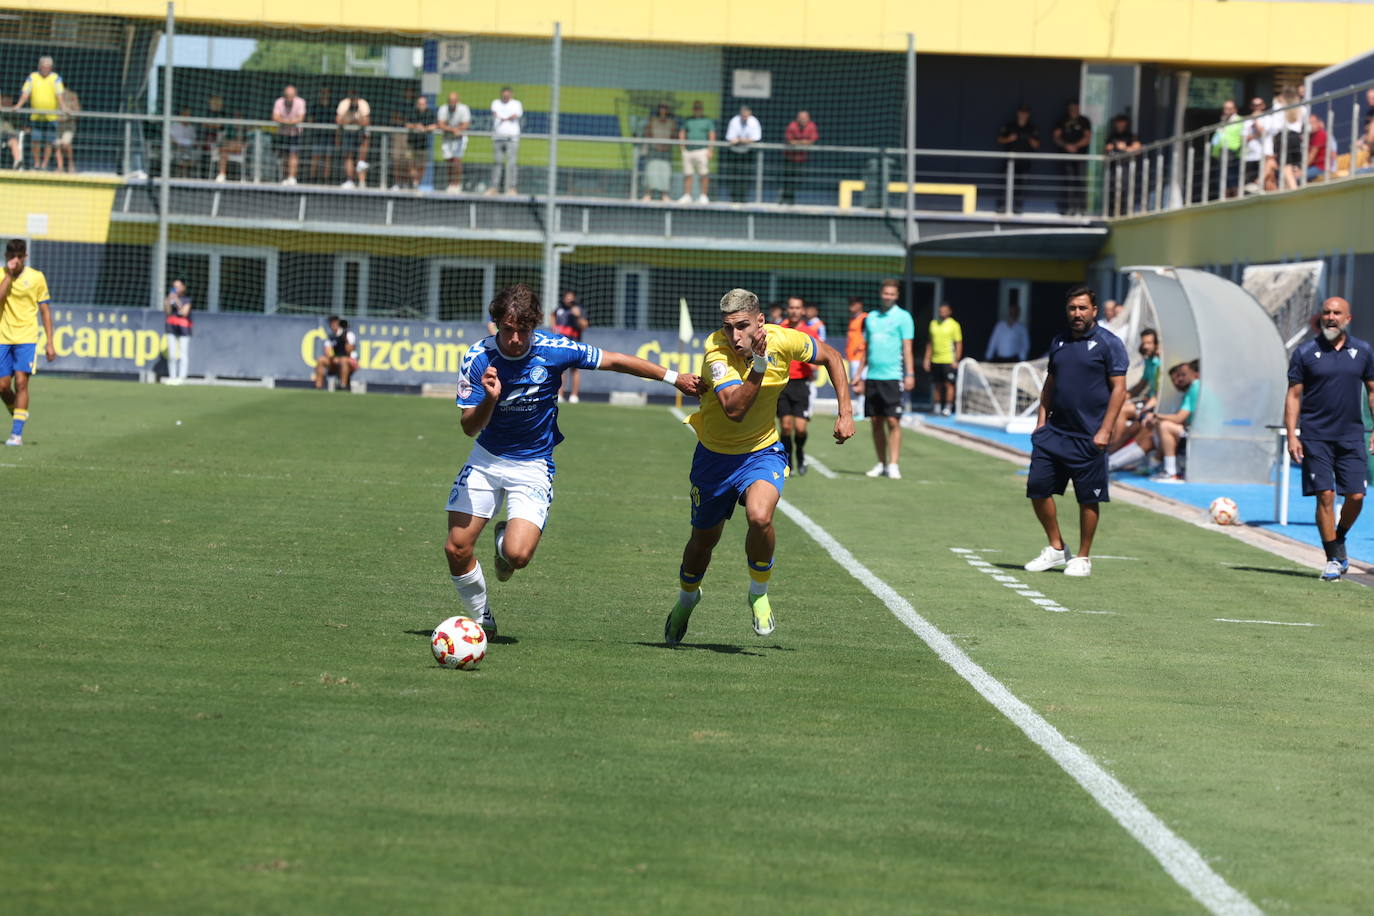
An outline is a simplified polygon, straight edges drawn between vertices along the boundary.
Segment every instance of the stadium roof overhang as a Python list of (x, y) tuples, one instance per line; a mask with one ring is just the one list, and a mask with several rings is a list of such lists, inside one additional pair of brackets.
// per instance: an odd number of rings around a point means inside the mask
[(1092, 260), (1098, 256), (1109, 235), (1108, 226), (1052, 227), (1003, 229), (999, 226), (972, 232), (955, 232), (927, 235), (913, 245), (913, 254), (938, 254), (946, 256), (1037, 258), (1065, 260)]

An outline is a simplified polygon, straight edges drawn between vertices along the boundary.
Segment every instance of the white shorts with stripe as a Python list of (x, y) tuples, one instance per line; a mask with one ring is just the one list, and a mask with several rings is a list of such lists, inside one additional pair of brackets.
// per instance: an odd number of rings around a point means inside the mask
[(551, 459), (513, 459), (496, 456), (476, 444), (465, 465), (457, 475), (446, 506), (447, 511), (464, 513), (476, 517), (491, 519), (499, 513), (503, 500), (506, 504), (508, 519), (525, 519), (543, 529), (553, 497), (554, 466)]

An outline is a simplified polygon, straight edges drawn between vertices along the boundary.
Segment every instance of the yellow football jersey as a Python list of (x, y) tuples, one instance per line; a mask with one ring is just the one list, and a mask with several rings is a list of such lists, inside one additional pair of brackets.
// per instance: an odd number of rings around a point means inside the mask
[(792, 361), (815, 362), (819, 356), (818, 341), (799, 331), (771, 324), (765, 326), (769, 364), (756, 399), (739, 423), (726, 417), (716, 392), (742, 383), (750, 372), (750, 361), (739, 357), (725, 331), (716, 331), (707, 340), (702, 372), (708, 387), (701, 397), (701, 409), (688, 418), (703, 446), (720, 454), (744, 454), (765, 448), (778, 441), (775, 418), (777, 402), (788, 379), (789, 366)]
[[(55, 72), (50, 73), (45, 77), (37, 71), (30, 74), (23, 87), (30, 92), (28, 107), (40, 111), (56, 111), (59, 107), (59, 100), (65, 91), (61, 77)], [(35, 113), (30, 116), (30, 120), (36, 122), (47, 122), (59, 120), (57, 114), (43, 114)]]
[(26, 266), (19, 276), (13, 280), (8, 294), (0, 308), (0, 344), (19, 344), (36, 343), (39, 335), (39, 305), (50, 301), (45, 275), (36, 269)]

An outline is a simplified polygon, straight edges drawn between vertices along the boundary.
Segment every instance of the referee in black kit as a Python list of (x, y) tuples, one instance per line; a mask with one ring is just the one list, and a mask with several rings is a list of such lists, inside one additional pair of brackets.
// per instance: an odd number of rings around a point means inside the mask
[[(1042, 391), (1026, 490), (1049, 543), (1024, 569), (1036, 572), (1063, 566), (1065, 575), (1083, 577), (1091, 575), (1089, 554), (1099, 517), (1099, 503), (1109, 501), (1107, 448), (1126, 397), (1125, 377), (1129, 361), (1122, 340), (1096, 323), (1097, 309), (1095, 293), (1085, 285), (1069, 289), (1066, 298), (1067, 332), (1051, 341), (1046, 379)], [(1077, 557), (1070, 552), (1059, 530), (1054, 495), (1063, 493), (1071, 479), (1080, 511), (1080, 548)]]
[[(1361, 512), (1367, 481), (1369, 453), (1374, 450), (1374, 442), (1366, 438), (1361, 407), (1361, 390), (1374, 411), (1374, 356), (1369, 343), (1347, 334), (1352, 312), (1347, 301), (1336, 296), (1323, 302), (1317, 336), (1295, 348), (1290, 359), (1284, 417), (1290, 458), (1301, 464), (1304, 496), (1317, 496), (1316, 521), (1327, 560), (1320, 577), (1324, 581), (1337, 581), (1350, 569), (1344, 539)], [(1337, 489), (1345, 496), (1339, 522), (1335, 518), (1334, 499)]]

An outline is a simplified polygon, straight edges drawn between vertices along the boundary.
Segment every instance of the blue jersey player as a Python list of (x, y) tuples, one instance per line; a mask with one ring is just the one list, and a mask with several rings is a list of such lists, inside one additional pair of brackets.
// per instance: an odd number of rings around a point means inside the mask
[[(1024, 568), (1036, 572), (1063, 566), (1065, 575), (1083, 577), (1092, 574), (1089, 554), (1099, 519), (1099, 504), (1109, 500), (1107, 447), (1126, 396), (1127, 355), (1119, 337), (1098, 325), (1095, 292), (1079, 285), (1069, 290), (1066, 297), (1067, 332), (1051, 341), (1046, 378), (1042, 389), (1036, 429), (1032, 435), (1032, 452), (1026, 491), (1049, 542)], [(1078, 556), (1073, 555), (1062, 537), (1053, 496), (1063, 493), (1071, 479), (1079, 507), (1080, 527)]]
[(563, 439), (557, 425), (557, 398), (563, 372), (572, 369), (605, 369), (670, 383), (685, 394), (696, 396), (699, 385), (698, 376), (678, 373), (636, 357), (604, 350), (537, 328), (544, 318), (540, 301), (526, 284), (516, 284), (497, 293), (488, 310), (497, 332), (474, 345), (466, 354), (460, 367), (457, 398), (464, 433), (477, 440), (467, 461), (456, 478), (447, 504), (449, 532), (445, 547), (452, 580), (469, 615), (494, 636), (498, 630), (488, 604), (484, 574), (474, 555), (475, 542), (488, 521), (506, 504), (508, 518), (495, 528), (495, 569), (501, 582), (529, 563), (539, 543), (551, 501), (554, 473), (553, 450)]

